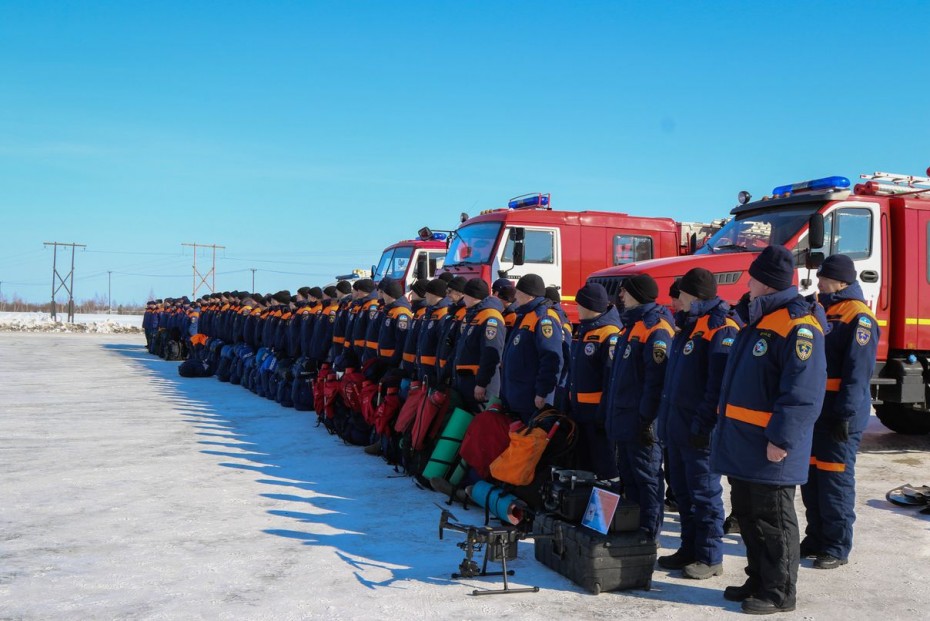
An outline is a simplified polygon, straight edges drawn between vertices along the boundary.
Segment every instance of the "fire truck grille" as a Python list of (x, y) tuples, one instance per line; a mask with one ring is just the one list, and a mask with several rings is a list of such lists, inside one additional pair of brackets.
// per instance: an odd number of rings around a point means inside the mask
[(593, 277), (588, 279), (588, 282), (601, 284), (606, 290), (608, 295), (612, 300), (619, 292), (620, 286), (624, 278), (608, 276), (604, 277)]
[(742, 274), (742, 271), (736, 271), (732, 272), (723, 272), (714, 274), (716, 281), (718, 285), (727, 285), (734, 284), (738, 281)]

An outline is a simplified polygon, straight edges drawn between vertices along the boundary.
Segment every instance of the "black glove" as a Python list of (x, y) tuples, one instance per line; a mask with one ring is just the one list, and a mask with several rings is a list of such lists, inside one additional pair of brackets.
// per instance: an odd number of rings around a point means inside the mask
[(647, 448), (652, 447), (655, 442), (655, 438), (653, 430), (653, 426), (650, 422), (649, 424), (641, 425), (639, 435), (639, 442), (642, 447)]
[(849, 439), (849, 421), (844, 419), (835, 422), (831, 430), (831, 436), (832, 440), (838, 443), (846, 443)]
[(699, 450), (708, 450), (710, 446), (710, 438), (709, 434), (703, 433), (691, 433), (689, 437), (689, 442), (692, 448)]

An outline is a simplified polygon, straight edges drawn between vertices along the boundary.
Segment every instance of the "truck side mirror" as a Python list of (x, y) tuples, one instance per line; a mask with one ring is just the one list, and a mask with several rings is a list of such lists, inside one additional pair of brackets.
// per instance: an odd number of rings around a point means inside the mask
[(807, 255), (806, 262), (806, 268), (813, 270), (818, 269), (822, 264), (825, 258), (824, 253), (820, 252), (813, 251), (809, 251)]
[(428, 271), (429, 273), (428, 258), (426, 253), (420, 253), (418, 256), (414, 273), (414, 279), (427, 279), (429, 276)]
[(810, 216), (808, 234), (808, 244), (811, 249), (819, 249), (823, 247), (824, 243), (824, 218), (822, 213), (815, 213)]
[(375, 278), (376, 270), (376, 266), (373, 264), (372, 264), (370, 272), (371, 274), (370, 278), (373, 279)]
[(513, 242), (513, 247), (512, 256), (514, 266), (522, 266), (525, 262), (525, 227), (515, 227), (510, 229), (509, 237)]

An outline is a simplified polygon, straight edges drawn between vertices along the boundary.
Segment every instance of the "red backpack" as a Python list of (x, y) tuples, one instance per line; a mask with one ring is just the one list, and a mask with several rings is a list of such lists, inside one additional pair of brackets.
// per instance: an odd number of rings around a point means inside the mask
[(359, 409), (354, 411), (359, 411), (367, 424), (374, 425), (375, 415), (378, 405), (378, 399), (380, 391), (380, 384), (374, 382), (369, 380), (365, 380), (362, 382), (359, 399)]
[(394, 425), (394, 430), (401, 435), (408, 431), (413, 424), (419, 411), (428, 395), (428, 389), (419, 382), (416, 381), (411, 383), (407, 398), (402, 407), (398, 415)]
[(392, 386), (387, 388), (375, 410), (373, 423), (378, 434), (382, 436), (386, 436), (390, 433), (391, 423), (401, 410), (402, 402), (399, 393), (399, 387)]
[(362, 411), (361, 402), (361, 393), (362, 385), (365, 379), (362, 372), (354, 368), (347, 368), (343, 376), (340, 381), (340, 391), (346, 405), (351, 411), (359, 413)]
[(488, 479), (490, 475), (490, 464), (506, 450), (510, 442), (509, 429), (512, 419), (505, 414), (492, 408), (478, 413), (471, 422), (466, 432), (461, 445), (460, 454), (467, 464), (473, 468), (482, 479)]

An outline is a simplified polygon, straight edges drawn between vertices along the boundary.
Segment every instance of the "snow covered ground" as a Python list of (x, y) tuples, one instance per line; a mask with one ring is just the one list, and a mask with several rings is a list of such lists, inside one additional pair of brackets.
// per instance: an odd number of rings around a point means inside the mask
[[(379, 459), (338, 441), (315, 426), (315, 415), (290, 410), (216, 379), (182, 379), (173, 364), (146, 354), (141, 335), (2, 332), (0, 344), (0, 619), (599, 619), (715, 619), (738, 616), (739, 605), (722, 599), (723, 587), (743, 582), (743, 548), (738, 536), (726, 538), (725, 576), (701, 582), (687, 581), (657, 569), (652, 590), (590, 595), (533, 560), (532, 543), (521, 543), (513, 584), (541, 586), (539, 594), (470, 597), (472, 588), (498, 587), (497, 579), (450, 580), (462, 556), (457, 532), (437, 540), (440, 496), (417, 489), (408, 478), (399, 478)], [(784, 618), (806, 619), (922, 618), (930, 605), (930, 517), (886, 503), (884, 492), (902, 483), (930, 484), (930, 439), (897, 436), (872, 421), (860, 454), (857, 540), (849, 566), (833, 571), (814, 570), (806, 560), (800, 571), (798, 611)], [(662, 554), (675, 550), (678, 527), (674, 514), (667, 515)], [(480, 525), (484, 512), (453, 510), (460, 520)]]
[(0, 331), (27, 332), (90, 333), (139, 333), (142, 329), (143, 315), (92, 314), (75, 314), (74, 323), (66, 323), (67, 313), (58, 313), (54, 321), (49, 313), (29, 312), (16, 313), (10, 312), (0, 312)]

